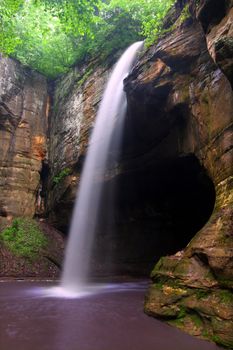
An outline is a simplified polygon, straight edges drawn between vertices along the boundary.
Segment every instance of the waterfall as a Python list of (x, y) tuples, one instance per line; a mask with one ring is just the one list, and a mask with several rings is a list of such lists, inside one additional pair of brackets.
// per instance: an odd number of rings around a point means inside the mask
[[(137, 56), (137, 52), (142, 48), (144, 42), (136, 42), (125, 51), (117, 63), (109, 80), (102, 99), (90, 141), (84, 167), (82, 172), (70, 230), (68, 242), (66, 249), (64, 265), (61, 284), (64, 289), (72, 291), (76, 291), (83, 290), (88, 283), (88, 273), (93, 241), (98, 218), (98, 213), (101, 195), (103, 188), (103, 181), (97, 180), (103, 178), (106, 171), (106, 165), (108, 157), (109, 148), (111, 144), (114, 132), (121, 134), (119, 124), (123, 125), (124, 118), (127, 106), (126, 97), (123, 87), (123, 81), (130, 71), (134, 63)], [(113, 130), (116, 125), (116, 120), (118, 124), (117, 129)], [(118, 136), (114, 134), (114, 143)]]

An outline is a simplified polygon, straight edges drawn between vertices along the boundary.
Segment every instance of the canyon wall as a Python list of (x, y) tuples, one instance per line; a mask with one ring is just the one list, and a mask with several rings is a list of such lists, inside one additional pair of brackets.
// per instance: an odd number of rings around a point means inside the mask
[[(121, 254), (120, 271), (134, 273), (146, 271), (150, 265), (157, 261), (152, 273), (152, 284), (146, 299), (145, 309), (148, 314), (162, 319), (194, 335), (210, 339), (228, 347), (232, 346), (232, 315), (233, 310), (232, 289), (233, 272), (232, 187), (233, 160), (232, 149), (232, 122), (233, 112), (232, 83), (232, 1), (202, 0), (198, 1), (178, 1), (164, 29), (165, 33), (157, 44), (146, 50), (125, 83), (128, 105), (120, 162), (106, 181), (106, 188), (113, 186), (116, 190), (114, 217), (118, 248), (114, 248), (115, 255)], [(93, 71), (91, 65), (82, 72), (78, 68), (56, 83), (53, 114), (51, 121), (50, 162), (51, 173), (48, 209), (50, 217), (59, 228), (67, 229), (80, 172), (87, 148), (87, 139), (92, 127), (97, 107), (109, 70), (97, 65)], [(100, 246), (108, 239), (105, 235), (101, 240)], [(159, 259), (161, 255), (175, 254)]]
[[(233, 305), (233, 241), (232, 212), (233, 198), (232, 185), (233, 181), (232, 126), (233, 119), (232, 74), (232, 32), (233, 24), (232, 0), (178, 0), (165, 23), (164, 33), (156, 44), (144, 50), (132, 72), (125, 80), (128, 107), (119, 163), (109, 168), (104, 180), (106, 185), (100, 210), (103, 227), (99, 228), (96, 244), (101, 253), (100, 268), (101, 274), (111, 251), (116, 258), (115, 274), (148, 274), (153, 265), (152, 284), (148, 292), (145, 305), (146, 312), (194, 335), (213, 340), (227, 347), (233, 347), (232, 329)], [(85, 65), (72, 68), (70, 72), (51, 84), (51, 112), (48, 119), (49, 106), (46, 79), (39, 74), (23, 67), (16, 61), (1, 57), (0, 104), (0, 226), (5, 226), (13, 217), (22, 216), (33, 217), (35, 213), (47, 215), (50, 223), (67, 233), (69, 225), (81, 171), (86, 154), (88, 141), (105, 84), (117, 57), (112, 57), (105, 62), (92, 61)], [(45, 254), (52, 265), (43, 265), (43, 277), (51, 267), (51, 275), (58, 275), (64, 240), (56, 232), (52, 242), (59, 242), (56, 255)], [(107, 222), (105, 216), (110, 207), (113, 187), (116, 194), (112, 209), (113, 215)], [(5, 274), (10, 271), (17, 275), (17, 266), (7, 266), (12, 257), (3, 252), (7, 257)], [(28, 268), (24, 274), (29, 275), (41, 274)]]
[[(18, 62), (0, 55), (0, 230), (11, 225), (12, 219), (20, 217), (27, 218), (32, 218), (37, 214), (44, 214), (43, 192), (42, 179), (47, 157), (47, 148), (49, 101), (46, 78), (36, 72), (24, 67)], [(42, 251), (37, 249), (35, 241), (35, 259), (30, 259), (19, 254), (15, 254), (0, 240), (0, 277), (9, 278), (23, 278), (27, 277), (34, 278), (51, 278), (58, 277), (63, 256), (64, 244), (64, 239), (61, 234), (44, 223), (40, 223), (40, 229), (46, 238), (46, 244)], [(23, 232), (27, 241), (27, 235), (34, 235), (34, 225), (31, 220), (27, 225), (28, 232)], [(11, 232), (12, 238), (15, 233)]]
[(62, 230), (66, 231), (70, 222), (73, 207), (76, 195), (77, 187), (81, 170), (85, 156), (89, 136), (92, 129), (98, 105), (102, 95), (104, 87), (109, 75), (109, 65), (99, 64), (92, 62), (90, 64), (74, 68), (66, 75), (57, 80), (55, 84), (53, 99), (53, 106), (50, 123), (49, 163), (50, 176), (49, 177), (49, 187), (47, 205), (48, 214), (51, 222)]
[(22, 65), (11, 59), (0, 56), (0, 73), (1, 77), (0, 82), (0, 227), (11, 221), (12, 217), (24, 216), (33, 217), (36, 210), (36, 202), (40, 188), (40, 175), (43, 160), (45, 160), (47, 151), (48, 111), (48, 102), (47, 83), (46, 78), (39, 74), (28, 69), (23, 68)]
[[(148, 163), (159, 162), (168, 162), (177, 157), (183, 159), (191, 155), (196, 158), (214, 185), (216, 198), (214, 209), (210, 218), (206, 217), (206, 223), (193, 238), (188, 245), (174, 255), (161, 258), (154, 268), (151, 275), (153, 283), (146, 298), (145, 310), (148, 314), (162, 319), (194, 335), (213, 340), (222, 345), (233, 348), (232, 332), (233, 300), (232, 290), (233, 286), (233, 228), (232, 223), (233, 185), (233, 135), (232, 131), (233, 121), (232, 74), (232, 32), (233, 14), (232, 3), (228, 2), (205, 1), (195, 2), (189, 1), (182, 10), (171, 33), (160, 40), (158, 45), (148, 51), (126, 81), (129, 107), (129, 124), (135, 124), (137, 128), (128, 147), (129, 154), (138, 155), (138, 164), (146, 158)], [(140, 132), (142, 141), (140, 149), (134, 146)], [(197, 211), (193, 207), (193, 215)], [(145, 150), (142, 155), (142, 145)], [(175, 167), (172, 174), (175, 176)], [(179, 192), (182, 194), (182, 185)]]

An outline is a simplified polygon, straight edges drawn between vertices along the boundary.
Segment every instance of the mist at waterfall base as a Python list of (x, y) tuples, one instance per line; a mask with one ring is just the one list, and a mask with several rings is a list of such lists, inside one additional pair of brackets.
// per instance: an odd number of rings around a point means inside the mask
[(128, 73), (136, 57), (137, 51), (142, 47), (142, 43), (136, 43), (129, 48), (118, 62), (109, 82), (98, 114), (80, 184), (77, 201), (74, 212), (69, 241), (67, 246), (65, 262), (61, 285), (57, 287), (51, 287), (51, 281), (2, 281), (0, 291), (0, 348), (6, 350), (62, 350), (66, 349), (73, 350), (143, 350), (171, 350), (215, 350), (220, 349), (214, 344), (195, 338), (153, 318), (146, 315), (142, 312), (145, 293), (148, 288), (148, 281), (137, 281), (124, 283), (120, 282), (99, 286), (88, 283), (88, 269), (92, 251), (92, 245), (98, 218), (99, 202), (101, 198), (102, 185), (95, 186), (101, 184), (104, 176), (109, 156), (109, 146), (114, 143), (114, 150), (120, 141), (121, 133), (120, 129), (124, 124), (124, 117), (126, 110), (126, 99), (123, 89), (123, 80)]
[[(111, 75), (103, 96), (89, 144), (88, 150), (81, 177), (70, 230), (69, 237), (66, 249), (61, 284), (57, 291), (62, 296), (82, 296), (98, 290), (98, 286), (94, 284), (89, 283), (89, 271), (92, 248), (94, 238), (98, 224), (98, 218), (102, 193), (104, 185), (104, 178), (107, 168), (110, 147), (114, 144), (114, 154), (117, 155), (120, 145), (122, 132), (127, 106), (126, 96), (123, 87), (123, 80), (129, 73), (137, 57), (138, 52), (143, 46), (143, 42), (136, 42), (129, 47), (123, 54), (118, 61)], [(111, 211), (111, 206), (105, 210)], [(115, 162), (117, 165), (117, 158)]]

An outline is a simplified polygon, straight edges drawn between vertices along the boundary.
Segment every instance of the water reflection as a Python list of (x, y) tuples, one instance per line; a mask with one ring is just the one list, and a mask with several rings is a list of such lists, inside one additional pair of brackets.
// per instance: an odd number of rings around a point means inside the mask
[(196, 339), (145, 315), (143, 311), (143, 303), (146, 285), (142, 283), (116, 283), (105, 286), (95, 294), (91, 294), (77, 298), (59, 298), (45, 293), (49, 288), (49, 284), (25, 283), (17, 283), (2, 283), (0, 287), (0, 350), (7, 350), (127, 350), (201, 350), (214, 350), (219, 348), (213, 344)]

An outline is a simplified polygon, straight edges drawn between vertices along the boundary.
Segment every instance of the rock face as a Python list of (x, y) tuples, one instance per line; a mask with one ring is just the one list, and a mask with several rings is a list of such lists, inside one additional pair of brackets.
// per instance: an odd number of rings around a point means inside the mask
[[(232, 73), (232, 0), (178, 0), (172, 15), (172, 25), (158, 43), (146, 50), (125, 82), (128, 106), (120, 161), (114, 170), (110, 168), (105, 180), (106, 185), (100, 210), (102, 226), (95, 240), (100, 252), (100, 265), (108, 264), (109, 251), (119, 260), (115, 273), (144, 273), (156, 263), (152, 273), (152, 283), (146, 299), (145, 309), (148, 314), (162, 319), (194, 335), (213, 340), (220, 344), (233, 348), (233, 296), (233, 238), (232, 234), (233, 178), (232, 130), (233, 120)], [(40, 189), (40, 178), (49, 171), (48, 189), (46, 197), (48, 215), (52, 223), (67, 232), (79, 178), (98, 104), (115, 58), (105, 65), (94, 62), (82, 67), (76, 67), (68, 74), (55, 82), (49, 126), (49, 168), (41, 166), (46, 157), (47, 119), (47, 88), (45, 79), (39, 74), (21, 68), (17, 62), (1, 57), (0, 137), (1, 142), (0, 193), (0, 207), (1, 223), (5, 224), (14, 216), (34, 216), (37, 194)], [(55, 235), (54, 240), (59, 242), (58, 257), (46, 253), (46, 261), (53, 261), (51, 276), (57, 273), (64, 240)], [(109, 209), (112, 187), (116, 194), (110, 222), (105, 220), (104, 212)], [(16, 272), (16, 265), (9, 266), (10, 254), (3, 250), (5, 269), (13, 276)], [(25, 266), (25, 275), (39, 275), (36, 271)], [(45, 277), (47, 267), (41, 272)]]
[[(124, 159), (128, 144), (122, 146), (124, 150), (120, 164), (113, 169), (109, 168), (109, 173), (105, 179), (105, 188), (100, 209), (100, 222), (97, 228), (96, 240), (94, 246), (92, 270), (97, 274), (123, 274), (148, 275), (154, 264), (161, 255), (172, 253), (185, 246), (193, 235), (202, 224), (195, 223), (196, 217), (191, 217), (188, 211), (185, 224), (177, 211), (183, 212), (192, 205), (191, 198), (196, 204), (196, 196), (197, 183), (195, 179), (202, 170), (195, 160), (189, 158), (183, 163), (175, 160), (173, 165), (180, 175), (173, 179), (166, 177), (167, 167), (171, 168), (171, 163), (161, 168), (158, 176), (155, 164), (157, 162), (152, 162), (152, 169), (148, 169), (145, 165), (147, 161), (140, 158), (141, 166)], [(110, 73), (111, 61), (106, 67), (100, 64), (74, 68), (69, 74), (55, 82), (53, 109), (50, 124), (49, 166), (50, 174), (47, 209), (50, 220), (54, 225), (62, 230), (67, 231), (71, 216), (83, 161), (85, 157), (89, 135), (92, 128), (98, 105), (107, 79)], [(169, 213), (165, 210), (167, 198), (162, 194), (169, 188), (177, 186), (185, 172), (184, 168), (187, 164), (194, 171), (194, 175), (189, 171), (190, 184), (189, 207), (180, 200), (175, 212), (171, 207)], [(207, 192), (212, 190), (206, 187), (201, 192), (202, 184), (198, 188), (198, 197), (203, 203), (197, 210), (205, 217), (212, 209), (212, 202), (206, 203)], [(126, 139), (130, 138), (131, 129), (140, 125), (129, 120), (129, 128), (126, 124)], [(149, 137), (147, 125), (142, 128), (146, 134), (145, 138)], [(116, 263), (113, 268), (110, 263), (112, 255)], [(128, 157), (135, 160), (135, 152)], [(146, 149), (144, 153), (146, 159), (148, 154)], [(114, 191), (116, 196), (112, 202)], [(133, 141), (133, 147), (138, 143)], [(186, 237), (182, 232), (186, 230)], [(203, 216), (199, 220), (203, 222)], [(139, 145), (141, 151), (143, 146)], [(176, 221), (172, 219), (176, 216)]]
[[(232, 80), (231, 38), (232, 34), (232, 7), (230, 1), (178, 1), (173, 18), (177, 22), (157, 44), (146, 51), (129, 77), (124, 81), (128, 100), (128, 113), (126, 119), (121, 159), (117, 172), (106, 181), (105, 208), (108, 207), (108, 187), (115, 187), (114, 220), (105, 231), (115, 230), (115, 247), (111, 247), (116, 257), (120, 255), (118, 272), (132, 273), (143, 273), (163, 255), (174, 254), (159, 261), (152, 273), (153, 283), (146, 302), (146, 311), (150, 314), (164, 319), (193, 334), (210, 338), (227, 345), (231, 344), (231, 319), (217, 310), (220, 296), (224, 296), (231, 311), (232, 265), (232, 123), (233, 108), (231, 84)], [(50, 127), (50, 174), (48, 210), (52, 222), (63, 230), (67, 230), (83, 160), (85, 156), (88, 136), (91, 130), (104, 84), (109, 74), (109, 67), (91, 65), (76, 69), (55, 83), (54, 104)], [(101, 233), (97, 239), (97, 246), (102, 247), (106, 244), (107, 235)], [(208, 290), (209, 305), (202, 301)], [(195, 298), (195, 302), (185, 305), (189, 297)], [(224, 325), (225, 333), (219, 327), (219, 317)], [(178, 298), (172, 298), (180, 293)]]
[[(148, 314), (162, 319), (192, 334), (213, 340), (222, 345), (233, 348), (233, 293), (233, 223), (233, 160), (232, 145), (233, 137), (232, 128), (233, 122), (232, 67), (231, 43), (232, 39), (232, 4), (227, 1), (218, 2), (210, 1), (188, 2), (181, 11), (173, 30), (159, 41), (158, 45), (146, 52), (126, 82), (129, 107), (128, 124), (128, 132), (131, 128), (131, 138), (125, 138), (125, 169), (131, 169), (137, 164), (157, 164), (157, 169), (173, 162), (176, 158), (181, 160), (193, 156), (205, 172), (214, 186), (216, 199), (213, 212), (209, 219), (207, 214), (203, 226), (191, 241), (186, 248), (174, 255), (161, 258), (152, 272), (152, 283), (146, 299), (145, 309)], [(169, 168), (175, 177), (176, 169)], [(213, 201), (208, 193), (207, 202)], [(196, 175), (200, 178), (203, 172)], [(132, 133), (131, 125), (135, 125)], [(182, 196), (182, 186), (180, 192)]]
[(36, 208), (36, 202), (38, 195), (40, 184), (40, 174), (42, 167), (42, 162), (46, 158), (47, 144), (47, 126), (48, 108), (47, 101), (48, 97), (47, 92), (47, 83), (45, 78), (41, 75), (28, 69), (24, 69), (19, 63), (10, 59), (0, 56), (0, 73), (1, 77), (0, 82), (0, 227), (5, 225), (11, 221), (12, 217), (23, 216), (27, 216), (31, 217), (35, 214)]
[(109, 70), (108, 66), (98, 66), (93, 62), (88, 66), (81, 67), (76, 67), (69, 73), (55, 83), (53, 102), (53, 108), (50, 125), (49, 165), (50, 171), (50, 176), (48, 206), (48, 211), (50, 219), (56, 226), (66, 231), (71, 217), (73, 205), (76, 195), (77, 185), (79, 181), (80, 170), (82, 166), (86, 151), (88, 140), (93, 124), (99, 102), (106, 82), (109, 75)]
[[(0, 56), (0, 63), (0, 184), (0, 230), (11, 223), (13, 217), (32, 217), (37, 213), (43, 212), (43, 199), (41, 195), (43, 189), (41, 183), (44, 171), (43, 163), (47, 156), (47, 143), (49, 103), (46, 78), (40, 74), (24, 67), (14, 60)], [(39, 258), (33, 262), (28, 259), (16, 256), (9, 251), (0, 240), (0, 277), (19, 278), (31, 277), (35, 278), (51, 278), (58, 277), (64, 249), (64, 238), (60, 233), (41, 222), (41, 228), (48, 240), (48, 244)]]

